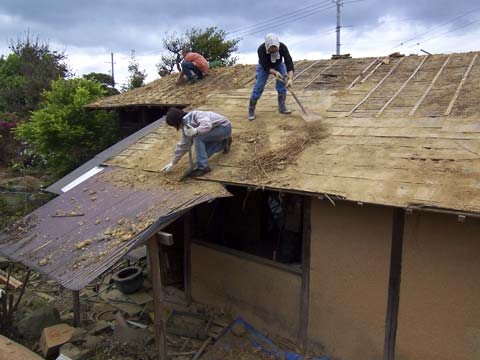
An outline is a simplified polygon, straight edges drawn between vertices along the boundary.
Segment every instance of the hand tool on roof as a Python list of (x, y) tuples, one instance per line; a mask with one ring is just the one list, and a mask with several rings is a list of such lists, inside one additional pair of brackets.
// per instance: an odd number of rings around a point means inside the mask
[(194, 162), (193, 161), (192, 151), (193, 139), (192, 137), (189, 137), (189, 146), (188, 150), (189, 164), (189, 168), (179, 179), (179, 181), (183, 181), (191, 172), (195, 170), (196, 166)]
[[(286, 87), (300, 108), (300, 114), (303, 119), (308, 122), (320, 120), (323, 119), (321, 115), (311, 111), (307, 112), (306, 110), (296, 95), (290, 87)], [(286, 83), (283, 79), (281, 80), (277, 80), (279, 81), (286, 85)]]

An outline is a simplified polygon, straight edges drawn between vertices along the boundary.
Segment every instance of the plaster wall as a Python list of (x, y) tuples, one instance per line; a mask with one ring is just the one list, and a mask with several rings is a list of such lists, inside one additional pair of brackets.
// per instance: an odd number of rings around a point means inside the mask
[(284, 270), (233, 255), (195, 243), (193, 243), (191, 251), (192, 271), (192, 297), (196, 301), (217, 306), (225, 309), (235, 315), (240, 315), (259, 329), (265, 328), (280, 335), (295, 339), (298, 331), (301, 276)]
[(334, 359), (379, 360), (383, 358), (383, 349), (388, 288), (390, 259), (392, 214), (392, 210), (385, 207), (337, 203), (335, 207), (329, 201), (316, 200), (312, 202), (311, 221), (311, 258), (310, 291), (309, 338), (314, 348), (323, 351), (326, 355)]
[(423, 213), (406, 216), (403, 254), (396, 355), (396, 360), (467, 360), (480, 359), (480, 221), (467, 219), (467, 223), (460, 223), (455, 216)]

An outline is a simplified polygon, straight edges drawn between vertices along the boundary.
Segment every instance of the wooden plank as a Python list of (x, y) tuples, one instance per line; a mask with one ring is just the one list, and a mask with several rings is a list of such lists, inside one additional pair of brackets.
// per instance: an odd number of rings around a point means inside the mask
[(0, 360), (42, 360), (43, 358), (16, 342), (4, 336), (0, 335)]
[(154, 298), (154, 322), (156, 346), (159, 360), (167, 360), (167, 347), (164, 323), (163, 322), (163, 306), (162, 304), (163, 294), (159, 253), (159, 245), (156, 236), (152, 236), (147, 242), (148, 256), (150, 264), (150, 268)]
[(395, 360), (395, 351), (400, 295), (401, 268), (402, 263), (403, 238), (405, 218), (405, 209), (398, 208), (393, 210), (392, 227), (392, 239), (390, 263), (390, 273), (388, 295), (384, 348), (383, 360)]
[(379, 57), (377, 57), (357, 76), (347, 88), (347, 90), (351, 89), (357, 82), (366, 71), (368, 71), (369, 68), (374, 65), (377, 60), (378, 62)]
[(384, 105), (376, 115), (376, 117), (379, 117), (388, 106), (393, 101), (415, 76), (425, 62), (429, 57), (428, 55), (424, 57), (424, 58), (416, 68), (412, 74), (410, 76), (395, 93)]
[(373, 92), (382, 85), (382, 84), (393, 72), (402, 62), (405, 58), (403, 57), (398, 61), (382, 79), (378, 82), (362, 100), (345, 116), (349, 116), (368, 99)]
[(192, 293), (191, 270), (191, 225), (192, 217), (190, 212), (188, 212), (183, 216), (184, 228), (184, 279), (185, 299), (188, 306), (192, 300)]
[(23, 283), (12, 276), (8, 277), (8, 276), (5, 272), (1, 271), (0, 274), (0, 283), (3, 284), (7, 284), (7, 280), (8, 282), (8, 288), (11, 289), (17, 289), (22, 286)]
[(468, 76), (469, 75), (478, 56), (478, 53), (476, 53), (473, 58), (468, 67), (467, 70), (462, 78), (448, 107), (444, 114), (446, 116), (450, 115), (451, 112), (453, 108), (461, 90)]
[[(303, 211), (302, 218), (303, 216), (302, 235), (302, 278), (300, 294), (299, 332), (298, 333), (298, 342), (302, 348), (303, 352), (307, 352), (308, 340), (309, 307), (310, 299), (310, 273), (311, 251), (311, 197), (303, 197)], [(315, 319), (319, 321), (321, 319)]]
[(80, 292), (78, 291), (72, 291), (73, 303), (73, 311), (74, 315), (73, 322), (74, 327), (80, 327), (81, 323), (80, 308)]

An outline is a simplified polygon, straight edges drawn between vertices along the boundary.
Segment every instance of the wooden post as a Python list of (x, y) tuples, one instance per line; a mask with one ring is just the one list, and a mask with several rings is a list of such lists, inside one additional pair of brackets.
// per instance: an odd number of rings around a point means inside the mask
[(74, 327), (78, 327), (81, 325), (80, 322), (80, 293), (77, 289), (76, 291), (72, 291), (73, 303), (73, 311), (74, 315), (73, 322)]
[(300, 313), (299, 324), (298, 341), (304, 351), (307, 351), (308, 341), (309, 306), (310, 284), (310, 273), (311, 227), (311, 197), (303, 197), (303, 220), (302, 243), (302, 275), (300, 299)]
[(184, 222), (184, 279), (185, 299), (188, 305), (190, 305), (192, 300), (191, 289), (191, 215), (189, 211), (183, 216)]
[(390, 272), (387, 309), (386, 318), (386, 324), (384, 348), (384, 360), (395, 360), (395, 351), (396, 337), (398, 318), (399, 303), (400, 289), (403, 239), (405, 216), (405, 210), (402, 208), (396, 208), (393, 210), (392, 231), (392, 239), (390, 265)]
[(157, 236), (150, 237), (147, 244), (148, 256), (150, 267), (151, 277), (153, 289), (154, 301), (154, 317), (155, 337), (158, 354), (158, 360), (167, 360), (167, 348), (165, 334), (165, 330), (163, 322), (163, 310), (162, 303), (163, 295), (160, 264), (159, 253), (159, 245), (157, 240)]

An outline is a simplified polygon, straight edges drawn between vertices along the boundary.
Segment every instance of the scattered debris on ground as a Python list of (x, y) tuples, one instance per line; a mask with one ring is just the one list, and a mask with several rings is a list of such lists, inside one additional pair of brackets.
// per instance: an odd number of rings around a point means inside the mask
[[(112, 279), (119, 270), (127, 266), (124, 261), (94, 283), (80, 291), (81, 317), (81, 327), (74, 327), (74, 320), (72, 292), (65, 289), (55, 282), (27, 269), (22, 265), (11, 263), (3, 274), (9, 282), (0, 282), (0, 288), (4, 288), (0, 304), (5, 304), (10, 322), (5, 324), (3, 312), (0, 318), (1, 332), (7, 336), (13, 344), (19, 343), (48, 359), (135, 360), (154, 360), (156, 356), (152, 286), (147, 277), (143, 281), (143, 286), (136, 292), (125, 294), (116, 287)], [(164, 313), (162, 314), (166, 330), (169, 359), (181, 360), (204, 359), (214, 360), (243, 359), (271, 359), (276, 358), (248, 342), (251, 338), (247, 329), (233, 321), (230, 315), (198, 303), (187, 304), (182, 290), (170, 286), (165, 288), (163, 301)], [(275, 340), (281, 346), (293, 343), (279, 337)], [(10, 286), (10, 279), (16, 279), (18, 287)], [(3, 352), (8, 349), (0, 349), (0, 359)], [(292, 346), (288, 351), (296, 351)], [(232, 336), (236, 340), (231, 343)]]

